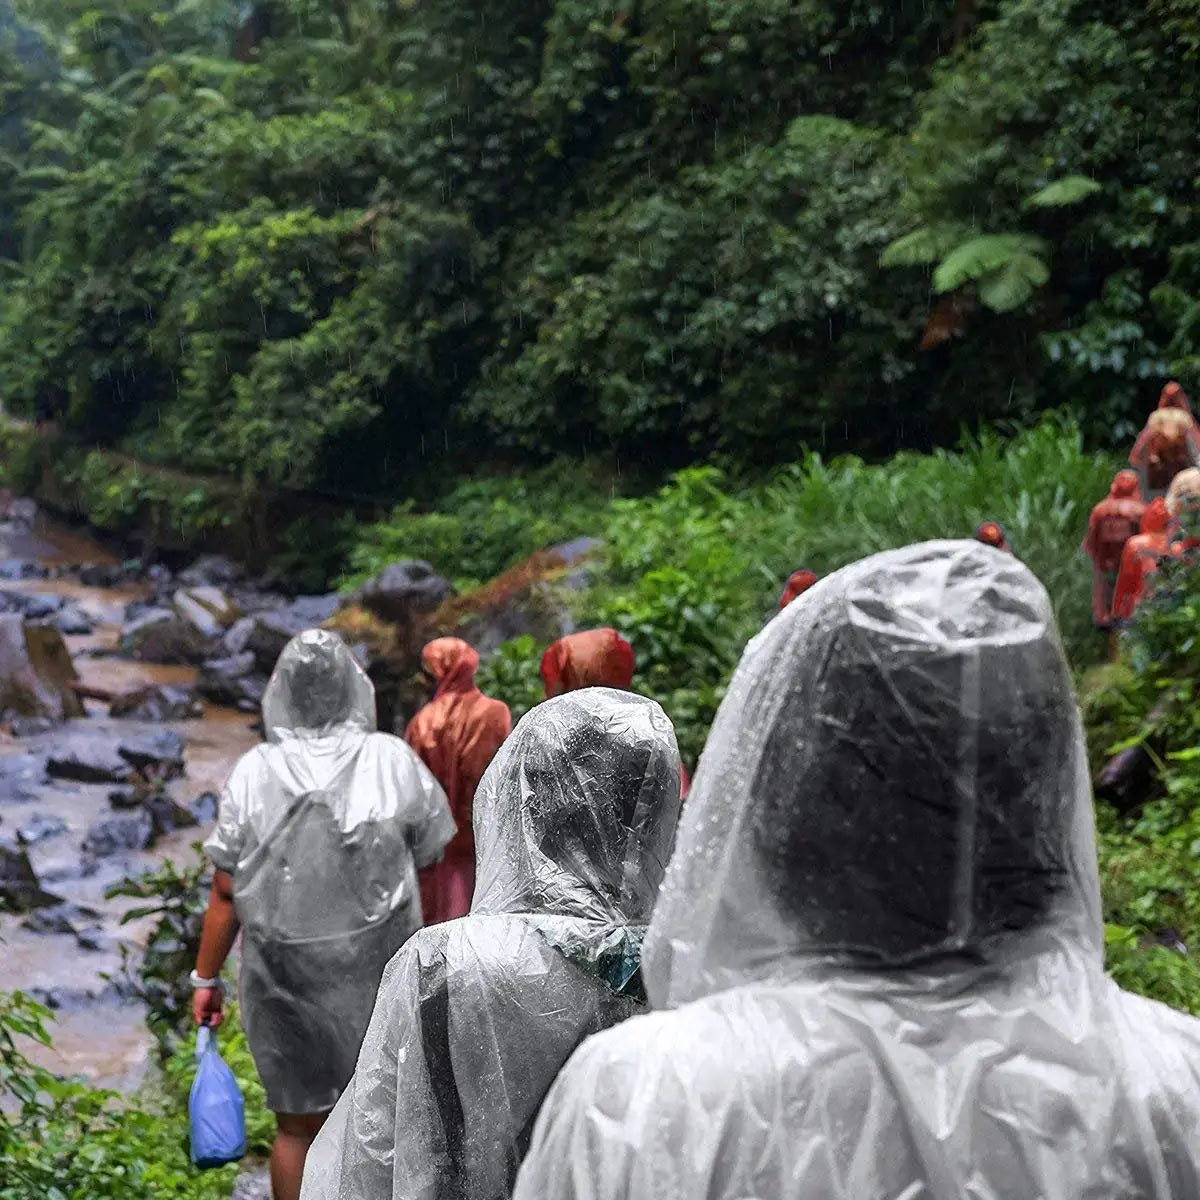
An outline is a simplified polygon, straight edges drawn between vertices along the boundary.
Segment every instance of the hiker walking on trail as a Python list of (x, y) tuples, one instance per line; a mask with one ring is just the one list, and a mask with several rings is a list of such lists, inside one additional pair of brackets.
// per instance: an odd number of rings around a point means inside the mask
[(1098, 628), (1109, 629), (1113, 622), (1113, 604), (1116, 581), (1125, 545), (1139, 530), (1146, 506), (1140, 495), (1137, 475), (1132, 470), (1123, 470), (1116, 475), (1108, 496), (1093, 508), (1082, 547), (1093, 563), (1094, 573), (1093, 600), (1093, 621)]
[(801, 569), (792, 573), (787, 580), (779, 601), (778, 609), (783, 610), (794, 600), (807, 591), (818, 582), (818, 576), (812, 571), (808, 569)]
[(470, 916), (425, 928), (403, 947), (388, 968), (351, 1084), (313, 1147), (305, 1174), (303, 1200), (501, 1200), (508, 1197), (539, 1106), (563, 1063), (584, 1038), (645, 1009), (639, 969), (641, 941), (672, 844), (679, 806), (678, 753), (671, 723), (656, 702), (624, 692), (592, 687), (550, 700), (525, 715), (488, 769), (475, 797), (474, 820), (478, 859), (477, 885)]
[(1136, 441), (1129, 460), (1139, 475), (1143, 492), (1149, 498), (1165, 495), (1175, 476), (1191, 467), (1200, 467), (1200, 427), (1192, 413), (1188, 396), (1177, 382), (1170, 382), (1163, 390), (1158, 405)]
[(294, 637), (281, 654), (262, 700), (267, 743), (241, 757), (225, 786), (216, 827), (204, 846), (216, 870), (193, 980), (195, 1018), (199, 1024), (218, 1025), (223, 1012), (219, 975), (239, 929), (243, 930), (240, 989), (241, 1020), (278, 1129), (270, 1163), (274, 1200), (297, 1200), (307, 1147), (349, 1080), (384, 968), (397, 949), (421, 925), (416, 868), (436, 861), (455, 829), (442, 789), (413, 751), (398, 738), (375, 732), (374, 689), (338, 635), (317, 629)]
[[(613, 628), (602, 627), (597, 629), (567, 635), (551, 644), (543, 655), (540, 670), (547, 698), (588, 687), (604, 687), (626, 690), (631, 689), (636, 662), (632, 645)], [(680, 764), (681, 794), (686, 798), (691, 784), (688, 771)]]
[(1169, 527), (1171, 519), (1166, 502), (1161, 498), (1156, 498), (1147, 508), (1142, 519), (1139, 533), (1128, 541), (1124, 548), (1114, 592), (1113, 615), (1115, 620), (1126, 621), (1132, 618), (1143, 598), (1150, 579), (1158, 569), (1159, 560), (1169, 552)]
[(589, 1039), (568, 1063), (543, 1104), (514, 1195), (519, 1200), (935, 1200), (1111, 1197), (1174, 1200), (1200, 1196), (1200, 1020), (1122, 990), (1107, 974), (1088, 759), (1070, 675), (1047, 592), (1020, 561), (969, 541), (929, 543), (869, 558), (828, 578), (805, 604), (787, 609), (749, 644), (717, 715), (647, 935), (643, 963), (652, 1011)]
[(449, 637), (433, 640), (423, 649), (423, 668), (435, 683), (434, 698), (411, 720), (404, 737), (441, 784), (447, 796), (457, 829), (441, 861), (419, 872), (423, 922), (427, 925), (465, 916), (470, 909), (475, 876), (475, 848), (472, 826), (472, 803), (479, 781), (513, 726), (510, 711), (503, 702), (486, 697), (474, 683), (480, 655), (462, 639)]

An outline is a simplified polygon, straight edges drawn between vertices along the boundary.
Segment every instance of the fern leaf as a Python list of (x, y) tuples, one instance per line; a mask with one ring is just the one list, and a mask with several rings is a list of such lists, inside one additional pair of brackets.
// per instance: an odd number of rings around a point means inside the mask
[(1025, 203), (1025, 208), (1055, 208), (1071, 206), (1080, 202), (1101, 190), (1101, 185), (1096, 181), (1086, 176), (1076, 174), (1054, 181), (1029, 197)]
[(891, 242), (884, 250), (880, 259), (880, 265), (885, 268), (926, 265), (934, 264), (954, 247), (961, 233), (947, 227), (923, 226)]
[(1015, 260), (1032, 258), (1043, 262), (1047, 251), (1046, 243), (1040, 238), (1023, 234), (1001, 234), (976, 236), (958, 246), (943, 259), (933, 276), (934, 289), (940, 293), (950, 292), (968, 282), (981, 281), (993, 274), (1002, 271)]
[(988, 308), (999, 313), (1011, 312), (1024, 304), (1036, 290), (1048, 281), (1050, 272), (1047, 263), (1036, 254), (1017, 254), (1002, 268), (978, 283), (979, 300)]

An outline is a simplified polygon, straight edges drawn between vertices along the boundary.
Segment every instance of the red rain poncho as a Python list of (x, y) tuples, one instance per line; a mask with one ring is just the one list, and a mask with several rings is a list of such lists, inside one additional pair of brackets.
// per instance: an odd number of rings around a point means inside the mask
[(1131, 538), (1125, 545), (1116, 584), (1112, 610), (1115, 620), (1127, 620), (1131, 618), (1144, 595), (1148, 581), (1157, 569), (1160, 558), (1168, 552), (1170, 515), (1164, 501), (1159, 497), (1151, 503), (1143, 516), (1139, 534)]
[(472, 801), (481, 777), (512, 728), (511, 714), (505, 703), (485, 697), (473, 681), (480, 657), (468, 643), (456, 638), (443, 638), (430, 642), (423, 651), (423, 666), (436, 682), (435, 696), (410, 722), (405, 737), (445, 790), (457, 831), (446, 848), (443, 860), (420, 872), (421, 901), (425, 925), (464, 917), (470, 908), (475, 877), (475, 848), (472, 829)]
[(812, 587), (818, 581), (818, 576), (810, 570), (806, 569), (794, 571), (789, 577), (779, 601), (780, 610), (786, 608), (792, 601)]
[(1188, 468), (1200, 465), (1200, 427), (1192, 413), (1188, 397), (1178, 383), (1171, 382), (1164, 389), (1157, 408), (1140, 434), (1130, 455), (1130, 462), (1139, 473), (1143, 487), (1149, 495), (1165, 494), (1175, 476)]
[[(605, 627), (568, 635), (550, 645), (543, 656), (540, 669), (547, 699), (587, 687), (608, 687), (620, 690), (630, 690), (636, 665), (633, 648), (615, 629)], [(681, 795), (686, 796), (691, 783), (686, 770), (681, 765)]]
[(1117, 577), (1125, 545), (1138, 531), (1147, 506), (1140, 496), (1137, 474), (1124, 469), (1115, 476), (1109, 496), (1093, 508), (1083, 547), (1094, 566), (1093, 617), (1097, 626), (1107, 628), (1113, 620), (1112, 608)]
[(1011, 547), (1001, 526), (994, 522), (989, 521), (980, 525), (974, 534), (974, 540), (1005, 552), (1012, 553)]

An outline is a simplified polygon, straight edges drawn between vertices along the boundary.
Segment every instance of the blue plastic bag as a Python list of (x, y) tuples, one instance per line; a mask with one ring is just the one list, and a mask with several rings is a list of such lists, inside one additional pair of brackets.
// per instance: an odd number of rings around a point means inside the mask
[(202, 1026), (197, 1033), (196, 1052), (197, 1068), (189, 1099), (189, 1109), (192, 1162), (201, 1169), (214, 1168), (242, 1159), (246, 1152), (246, 1137), (243, 1099), (234, 1076), (219, 1054), (211, 1030)]

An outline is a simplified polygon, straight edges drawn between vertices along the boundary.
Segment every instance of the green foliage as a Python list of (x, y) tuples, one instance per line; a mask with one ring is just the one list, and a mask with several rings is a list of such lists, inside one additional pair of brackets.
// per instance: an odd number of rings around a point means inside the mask
[(1041, 239), (1027, 235), (1007, 234), (974, 237), (956, 247), (942, 261), (933, 274), (934, 290), (943, 293), (952, 291), (969, 282), (976, 284), (980, 300), (995, 312), (1008, 312), (1021, 306), (1050, 276), (1045, 260), (1045, 244)]
[(473, 479), (458, 484), (440, 499), (435, 512), (418, 512), (411, 501), (398, 507), (387, 521), (360, 529), (349, 555), (350, 573), (339, 582), (349, 589), (390, 563), (405, 558), (425, 559), (463, 591), (479, 585), (537, 551), (582, 536), (594, 535), (603, 515), (606, 498), (596, 478), (572, 463), (560, 463), (518, 476)]
[(0, 994), (0, 1200), (142, 1200), (149, 1196), (171, 1200), (222, 1200), (230, 1194), (237, 1167), (198, 1173), (189, 1162), (185, 1109), (178, 1103), (127, 1102), (110, 1093), (57, 1077), (32, 1063), (22, 1050), (31, 1042), (50, 1045), (49, 1012), (19, 992)]
[(1059, 208), (1073, 205), (1101, 191), (1102, 187), (1097, 181), (1086, 176), (1070, 175), (1046, 185), (1038, 190), (1026, 202), (1027, 208)]
[[(1163, 564), (1151, 595), (1142, 605), (1124, 642), (1128, 665), (1111, 681), (1101, 701), (1084, 708), (1086, 716), (1123, 746), (1153, 737), (1158, 765), (1157, 794), (1138, 812), (1123, 820), (1102, 807), (1099, 822), (1099, 843), (1110, 966), (1119, 983), (1200, 1015), (1200, 968), (1194, 956), (1200, 946), (1200, 706), (1196, 703), (1200, 661), (1195, 649), (1200, 608), (1200, 567), (1184, 562)], [(1152, 709), (1165, 699), (1171, 704), (1167, 715), (1148, 723)], [(1183, 942), (1189, 953), (1184, 955), (1155, 941)]]
[(514, 723), (544, 699), (544, 686), (540, 674), (540, 663), (545, 647), (539, 646), (531, 636), (527, 635), (502, 644), (481, 666), (477, 674), (477, 684), (485, 694), (503, 699), (509, 706)]
[(170, 1052), (179, 1032), (190, 1023), (192, 991), (187, 977), (196, 960), (212, 874), (198, 842), (193, 848), (198, 856), (193, 866), (181, 868), (166, 859), (160, 867), (108, 888), (106, 898), (125, 897), (151, 901), (129, 909), (122, 918), (122, 924), (152, 916), (158, 918), (134, 969), (127, 957), (125, 965), (132, 991), (146, 1006), (148, 1023), (165, 1055)]

